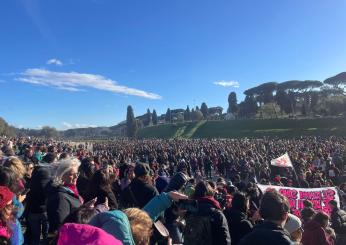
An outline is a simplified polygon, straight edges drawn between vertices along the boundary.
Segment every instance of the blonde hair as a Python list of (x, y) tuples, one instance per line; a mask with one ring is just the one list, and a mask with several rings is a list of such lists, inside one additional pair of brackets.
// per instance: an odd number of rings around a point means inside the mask
[(19, 158), (15, 157), (10, 157), (5, 161), (4, 166), (10, 168), (15, 174), (18, 179), (22, 179), (24, 176), (26, 172), (26, 169), (22, 162)]
[(136, 245), (149, 245), (150, 241), (150, 238), (152, 234), (152, 228), (153, 222), (147, 213), (137, 208), (129, 208), (122, 211), (127, 215), (127, 216), (129, 220), (131, 227), (133, 237)]

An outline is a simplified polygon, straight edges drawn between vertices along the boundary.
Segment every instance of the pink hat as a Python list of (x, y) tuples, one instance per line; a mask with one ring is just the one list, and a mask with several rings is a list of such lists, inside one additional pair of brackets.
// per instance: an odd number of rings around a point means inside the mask
[(8, 187), (4, 186), (0, 186), (0, 209), (2, 209), (6, 207), (7, 203), (11, 201), (13, 199), (14, 195), (15, 194), (11, 192)]
[(122, 245), (122, 242), (118, 240), (114, 237), (103, 230), (99, 228), (89, 225), (85, 224), (81, 224), (67, 223), (62, 226), (59, 231), (59, 237), (57, 245), (86, 245), (90, 244), (97, 245)]

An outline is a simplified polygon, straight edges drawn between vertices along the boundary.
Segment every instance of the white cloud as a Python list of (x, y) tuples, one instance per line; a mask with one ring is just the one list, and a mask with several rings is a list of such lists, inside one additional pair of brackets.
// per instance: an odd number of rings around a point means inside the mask
[(127, 86), (120, 85), (115, 81), (104, 77), (100, 75), (72, 72), (56, 72), (44, 69), (35, 68), (25, 70), (16, 80), (27, 83), (45, 86), (53, 87), (59, 89), (76, 92), (77, 91), (81, 91), (87, 87), (111, 92), (142, 97), (150, 99), (159, 99), (163, 98), (160, 95), (133, 88), (125, 87)]
[(63, 64), (59, 59), (53, 58), (47, 61), (48, 66), (49, 65), (53, 65), (62, 66)]
[(239, 88), (239, 82), (235, 81), (229, 81), (221, 80), (219, 81), (215, 81), (214, 83), (215, 85), (219, 85), (225, 87), (230, 87)]
[(96, 125), (92, 125), (84, 124), (74, 123), (62, 122), (62, 124), (64, 127), (64, 129), (68, 129), (81, 128), (96, 127), (97, 127)]

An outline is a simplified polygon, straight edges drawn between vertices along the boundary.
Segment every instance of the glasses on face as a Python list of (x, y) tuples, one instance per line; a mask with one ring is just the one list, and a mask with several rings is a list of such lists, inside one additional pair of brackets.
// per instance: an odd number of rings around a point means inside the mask
[(79, 177), (79, 173), (71, 173), (70, 176), (77, 178)]

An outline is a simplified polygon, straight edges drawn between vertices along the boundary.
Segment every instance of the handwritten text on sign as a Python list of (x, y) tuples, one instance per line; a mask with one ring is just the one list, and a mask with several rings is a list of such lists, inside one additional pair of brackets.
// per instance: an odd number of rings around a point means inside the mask
[(304, 208), (303, 201), (308, 200), (312, 202), (314, 210), (320, 210), (325, 212), (330, 215), (331, 211), (328, 204), (329, 200), (336, 200), (340, 207), (340, 203), (339, 196), (337, 192), (336, 188), (332, 187), (318, 188), (312, 188), (308, 189), (304, 188), (297, 188), (277, 186), (264, 185), (258, 184), (259, 189), (264, 193), (267, 189), (274, 189), (281, 193), (282, 195), (286, 196), (290, 204), (291, 209), (292, 213), (300, 217), (300, 211)]

